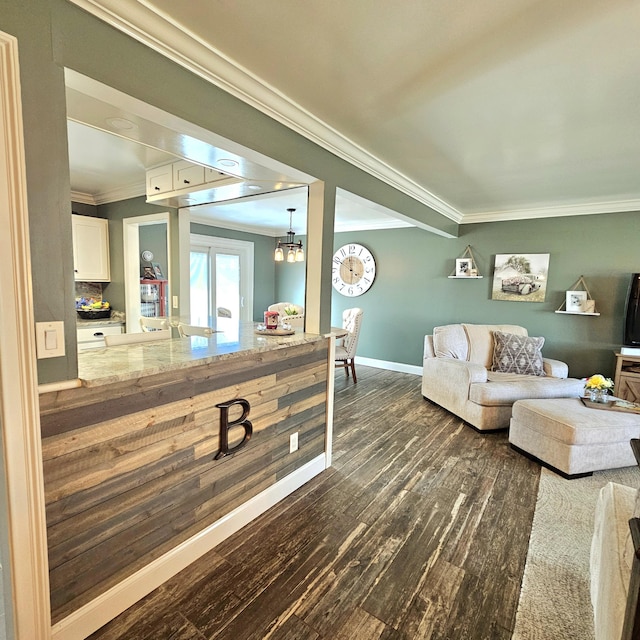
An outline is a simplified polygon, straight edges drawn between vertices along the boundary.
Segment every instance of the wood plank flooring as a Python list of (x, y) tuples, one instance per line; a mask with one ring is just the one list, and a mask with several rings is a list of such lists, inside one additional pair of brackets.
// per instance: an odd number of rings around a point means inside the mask
[(95, 640), (414, 640), (501, 640), (511, 638), (539, 483), (539, 466), (509, 448), (506, 434), (478, 434), (453, 415), (422, 399), (418, 377), (359, 366), (357, 385), (337, 371), (333, 466), (91, 636)]

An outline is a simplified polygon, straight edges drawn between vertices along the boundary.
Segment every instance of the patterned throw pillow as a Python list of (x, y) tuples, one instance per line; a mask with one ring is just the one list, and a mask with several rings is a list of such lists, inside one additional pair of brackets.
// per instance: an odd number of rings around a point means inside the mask
[(492, 371), (541, 376), (545, 376), (541, 351), (545, 341), (543, 337), (526, 337), (493, 330), (494, 344)]

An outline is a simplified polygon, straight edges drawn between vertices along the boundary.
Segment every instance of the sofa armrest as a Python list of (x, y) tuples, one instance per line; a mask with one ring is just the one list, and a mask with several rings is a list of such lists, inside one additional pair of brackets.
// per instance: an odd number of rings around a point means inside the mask
[(437, 376), (440, 382), (448, 387), (466, 388), (473, 383), (480, 383), (487, 382), (487, 369), (481, 365), (453, 358), (441, 357), (425, 359), (423, 369), (423, 377), (430, 376)]
[(543, 368), (546, 375), (547, 376), (566, 379), (568, 376), (568, 365), (562, 361), (551, 359), (543, 358)]
[(435, 353), (433, 343), (433, 335), (425, 335), (424, 341), (424, 345), (423, 360), (425, 360), (428, 358), (435, 358)]

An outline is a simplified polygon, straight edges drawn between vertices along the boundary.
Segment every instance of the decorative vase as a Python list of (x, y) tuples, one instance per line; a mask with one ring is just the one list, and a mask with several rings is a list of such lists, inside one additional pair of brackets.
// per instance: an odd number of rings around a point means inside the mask
[(607, 403), (609, 400), (608, 390), (604, 389), (589, 389), (589, 398), (592, 402), (599, 403)]

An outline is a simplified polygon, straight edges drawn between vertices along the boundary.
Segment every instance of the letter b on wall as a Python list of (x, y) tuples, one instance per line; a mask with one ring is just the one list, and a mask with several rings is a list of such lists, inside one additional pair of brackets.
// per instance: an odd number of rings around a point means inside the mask
[[(239, 398), (226, 402), (215, 405), (220, 409), (220, 430), (219, 435), (220, 445), (220, 449), (215, 457), (216, 460), (236, 452), (245, 446), (249, 441), (253, 432), (252, 423), (247, 418), (250, 411), (250, 405), (248, 401), (244, 399)], [(232, 428), (241, 426), (244, 430), (244, 436), (241, 442), (232, 448), (229, 448), (229, 432)], [(242, 407), (242, 415), (237, 419), (229, 423), (229, 410), (236, 406)]]

